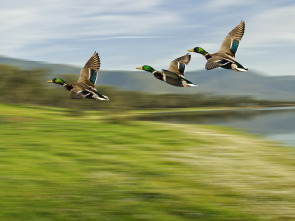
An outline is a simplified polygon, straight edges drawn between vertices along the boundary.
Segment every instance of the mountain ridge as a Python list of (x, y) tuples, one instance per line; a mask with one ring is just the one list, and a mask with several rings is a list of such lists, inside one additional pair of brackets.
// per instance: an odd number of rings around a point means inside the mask
[[(139, 91), (152, 93), (183, 94), (191, 94), (206, 93), (214, 95), (245, 96), (249, 96), (260, 99), (277, 100), (295, 100), (295, 76), (290, 75), (286, 76), (267, 76), (256, 70), (250, 70), (246, 72), (236, 72), (219, 68), (208, 71), (204, 70), (186, 71), (186, 78), (194, 83), (199, 85), (198, 87), (184, 88), (175, 87), (167, 84), (156, 79), (150, 73), (142, 71), (136, 71), (100, 70), (98, 78), (98, 85), (107, 85), (115, 87), (119, 89)], [(0, 56), (0, 64), (5, 64), (15, 66), (24, 69), (33, 69), (40, 68), (47, 69), (51, 77), (61, 75), (61, 73), (68, 74), (79, 74), (81, 68), (75, 66), (63, 64), (54, 64), (36, 61), (30, 61), (19, 59)]]

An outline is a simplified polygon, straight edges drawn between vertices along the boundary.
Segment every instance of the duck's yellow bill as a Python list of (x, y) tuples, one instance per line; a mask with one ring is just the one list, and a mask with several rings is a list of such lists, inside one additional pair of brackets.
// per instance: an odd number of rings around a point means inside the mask
[(54, 83), (53, 82), (52, 80), (50, 80), (46, 82), (50, 83)]
[(194, 52), (194, 50), (192, 48), (191, 50), (187, 50), (190, 52)]
[(142, 70), (144, 68), (140, 67), (135, 68), (138, 69)]

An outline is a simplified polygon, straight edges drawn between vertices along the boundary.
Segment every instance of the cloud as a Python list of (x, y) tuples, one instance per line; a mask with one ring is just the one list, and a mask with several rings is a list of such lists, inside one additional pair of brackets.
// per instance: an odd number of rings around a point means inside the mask
[(295, 29), (292, 27), (295, 27), (295, 5), (290, 6), (285, 6), (268, 10), (258, 15), (252, 20), (253, 32), (254, 35), (254, 31), (257, 37), (256, 40), (261, 41), (272, 43), (276, 42), (280, 44), (284, 44), (288, 42), (295, 42)]
[[(54, 62), (58, 61), (58, 57), (62, 54), (60, 51), (78, 50), (87, 47), (88, 41), (101, 40), (155, 38), (172, 24), (177, 24), (182, 22), (177, 13), (171, 13), (160, 8), (163, 1), (159, 0), (140, 1), (136, 0), (107, 0), (97, 1), (93, 0), (77, 1), (62, 0), (48, 1), (41, 0), (36, 3), (36, 1), (29, 0), (25, 2), (18, 0), (12, 4), (8, 2), (2, 5), (0, 9), (0, 18), (1, 24), (0, 28), (1, 54), (9, 56), (37, 60), (46, 60), (45, 55)], [(69, 62), (67, 59), (60, 62)]]
[[(104, 55), (104, 68), (131, 67), (128, 63), (141, 63), (147, 61), (165, 68), (173, 58), (186, 54), (187, 49), (196, 46), (200, 46), (211, 52), (217, 51), (226, 35), (242, 20), (246, 20), (246, 28), (245, 35), (239, 48), (238, 57), (244, 60), (251, 59), (251, 55), (259, 53), (263, 57), (267, 56), (272, 48), (286, 47), (290, 50), (294, 50), (295, 32), (294, 26), (295, 18), (295, 5), (292, 1), (284, 0), (280, 1), (268, 0), (226, 0), (222, 1), (216, 0), (201, 1), (185, 0), (180, 4), (175, 0), (150, 0), (146, 1), (130, 0), (86, 0), (82, 1), (74, 0), (54, 0), (49, 2), (44, 0), (37, 1), (31, 0), (25, 1), (4, 2), (0, 9), (0, 28), (1, 54), (15, 57), (53, 62), (81, 64), (79, 62), (89, 55), (89, 51), (100, 49)], [(204, 68), (204, 60), (190, 63), (190, 68)], [(114, 51), (118, 60), (113, 62)]]
[(90, 0), (82, 1), (70, 1), (64, 0), (56, 2), (44, 2), (38, 5), (33, 4), (30, 1), (26, 6), (17, 8), (3, 7), (0, 10), (0, 19), (4, 25), (0, 27), (0, 30), (12, 31), (15, 32), (20, 30), (23, 37), (40, 38), (63, 38), (85, 36), (100, 36), (126, 34), (132, 35), (140, 33), (152, 33), (161, 27), (179, 21), (172, 13), (166, 13), (156, 8), (161, 1), (151, 0), (146, 2), (134, 0), (116, 0), (94, 1)]
[[(276, 1), (262, 0), (258, 1), (254, 0), (239, 0), (235, 1), (227, 0), (222, 1), (216, 0), (212, 0), (206, 2), (206, 4), (202, 6), (209, 9), (212, 13), (215, 13), (215, 17), (220, 18), (221, 22), (227, 21), (222, 27), (224, 30), (229, 24), (231, 25), (236, 18), (240, 17), (241, 20), (246, 20), (246, 29), (245, 34), (247, 37), (248, 45), (254, 46), (258, 44), (262, 47), (271, 45), (271, 46), (284, 44), (287, 42), (295, 42), (295, 29), (293, 28), (295, 25), (295, 6), (294, 2), (286, 1)], [(221, 29), (217, 26), (216, 33)], [(227, 10), (227, 14), (223, 12)]]
[(238, 7), (242, 7), (250, 4), (254, 1), (248, 0), (239, 0), (235, 1), (229, 0), (221, 0), (223, 1), (217, 0), (210, 0), (212, 1), (207, 1), (206, 6), (209, 10), (219, 10), (229, 8)]

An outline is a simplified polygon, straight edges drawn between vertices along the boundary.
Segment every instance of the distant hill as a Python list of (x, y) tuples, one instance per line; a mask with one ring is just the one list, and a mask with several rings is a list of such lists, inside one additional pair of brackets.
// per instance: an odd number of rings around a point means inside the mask
[(114, 85), (127, 90), (134, 90), (145, 91), (153, 93), (175, 93), (188, 94), (205, 93), (221, 95), (240, 96), (250, 96), (261, 99), (280, 100), (295, 100), (295, 76), (271, 77), (265, 76), (253, 71), (243, 72), (237, 72), (229, 70), (217, 69), (209, 71), (205, 70), (189, 72), (186, 73), (186, 78), (198, 85), (198, 87), (184, 88), (173, 87), (156, 79), (149, 73), (141, 71), (128, 72), (112, 71), (101, 71), (100, 83), (108, 85)]
[(0, 64), (5, 64), (19, 67), (26, 70), (28, 69), (32, 69), (41, 68), (51, 70), (49, 71), (53, 74), (64, 73), (75, 73), (80, 71), (80, 68), (71, 65), (59, 64), (52, 64), (44, 62), (35, 61), (31, 61), (13, 58), (3, 57), (5, 56), (0, 56)]
[[(278, 100), (295, 100), (295, 76), (282, 76), (270, 77), (263, 75), (256, 71), (241, 72), (237, 72), (229, 70), (219, 69), (215, 69), (209, 71), (205, 70), (186, 72), (186, 78), (200, 86), (189, 88), (180, 88), (171, 86), (160, 81), (154, 78), (150, 73), (142, 71), (107, 71), (101, 70), (98, 79), (99, 84), (114, 86), (120, 89), (129, 90), (142, 91), (152, 93), (170, 93), (191, 94), (204, 93), (221, 95), (240, 96), (250, 96), (261, 99)], [(69, 65), (59, 64), (52, 64), (43, 62), (29, 61), (18, 59), (4, 57), (0, 57), (0, 64), (6, 64), (21, 67), (19, 68), (28, 69), (41, 68), (48, 69), (50, 74), (54, 76), (61, 73), (73, 73), (79, 75), (81, 67), (77, 67)]]

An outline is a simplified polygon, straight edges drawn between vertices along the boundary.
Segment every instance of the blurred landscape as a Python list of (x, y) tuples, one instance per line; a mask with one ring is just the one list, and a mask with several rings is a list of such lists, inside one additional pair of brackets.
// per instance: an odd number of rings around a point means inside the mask
[[(98, 82), (98, 88), (100, 84), (130, 91), (136, 91), (157, 94), (194, 94), (218, 95), (251, 97), (257, 99), (276, 101), (295, 101), (295, 76), (289, 75), (291, 76), (268, 76), (261, 72), (260, 71), (250, 70), (244, 73), (220, 69), (191, 71), (188, 65), (186, 74), (186, 78), (199, 85), (197, 88), (176, 88), (160, 81), (155, 81), (155, 79), (150, 73), (142, 71), (106, 71), (102, 69), (99, 73)], [(67, 74), (76, 74), (70, 80), (76, 81), (81, 68), (75, 66), (60, 64), (52, 64), (43, 62), (29, 61), (18, 59), (3, 57), (0, 57), (0, 64), (9, 65), (25, 70), (39, 69), (46, 70), (46, 77), (52, 78), (60, 75), (60, 73)]]
[[(295, 106), (295, 77), (267, 77), (255, 72), (240, 73), (221, 70), (187, 72), (187, 78), (200, 86), (196, 88), (175, 88), (155, 79), (149, 74), (143, 72), (113, 71), (99, 71), (97, 90), (110, 98), (110, 102), (100, 102), (92, 100), (71, 100), (68, 91), (58, 85), (47, 84), (46, 81), (58, 76), (71, 83), (78, 79), (80, 68), (67, 65), (42, 63), (2, 57), (0, 61), (0, 89), (2, 93), (0, 100), (0, 147), (1, 151), (0, 166), (0, 220), (14, 221), (27, 220), (152, 220), (294, 220), (295, 188), (295, 157), (294, 148), (284, 146), (272, 141), (267, 141), (256, 135), (244, 133), (237, 129), (221, 126), (199, 124), (202, 120), (214, 117), (225, 118), (233, 117), (233, 112), (218, 114), (218, 110), (244, 109), (262, 107), (283, 107)], [(183, 123), (164, 120), (168, 113), (184, 118)], [(197, 112), (199, 121), (192, 120), (191, 112)], [(237, 113), (235, 117), (244, 118), (243, 113)]]

